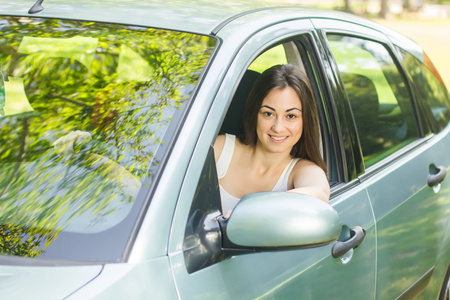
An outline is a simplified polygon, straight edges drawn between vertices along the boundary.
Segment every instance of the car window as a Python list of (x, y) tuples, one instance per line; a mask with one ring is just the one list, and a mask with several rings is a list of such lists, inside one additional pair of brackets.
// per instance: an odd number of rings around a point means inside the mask
[(369, 40), (337, 34), (327, 34), (328, 40), (342, 78), (350, 103), (359, 138), (364, 159), (365, 167), (369, 167), (420, 136), (410, 95), (404, 80), (389, 52), (382, 44)]
[(448, 92), (442, 79), (432, 63), (426, 54), (424, 56), (424, 61), (422, 62), (409, 53), (401, 49), (398, 49), (402, 59), (401, 61), (412, 83), (415, 93), (418, 98), (419, 102), (422, 106), (420, 111), (426, 116), (423, 117), (424, 121), (428, 121), (433, 132), (437, 133), (443, 129), (448, 123), (450, 120), (450, 97)]
[[(63, 259), (104, 260), (118, 260), (130, 235), (122, 228), (135, 222), (130, 214), (137, 212), (142, 203), (136, 200), (143, 182), (157, 172), (164, 147), (170, 140), (182, 112), (187, 105), (197, 82), (214, 48), (215, 40), (208, 37), (186, 33), (139, 27), (64, 20), (4, 17), (0, 21), (2, 35), (0, 49), (0, 231), (16, 233), (16, 247), (0, 247), (0, 254), (54, 257)], [(60, 240), (65, 245), (72, 245), (71, 250), (57, 245)], [(104, 240), (114, 240), (114, 247)]]
[[(198, 182), (186, 226), (183, 250), (188, 270), (191, 273), (223, 260), (225, 256), (217, 249), (217, 253), (212, 253), (208, 246), (213, 239), (217, 238), (211, 232), (211, 241), (205, 241), (199, 228), (206, 228), (202, 222), (211, 218), (210, 216), (222, 213), (222, 208), (220, 204), (220, 197), (218, 176), (212, 147), (203, 167), (202, 173)], [(275, 45), (267, 49), (259, 55), (257, 57), (244, 72), (243, 76), (240, 80), (237, 88), (220, 129), (218, 134), (231, 134), (239, 136), (242, 131), (242, 114), (245, 103), (252, 87), (259, 75), (265, 70), (275, 65), (288, 63), (293, 64), (306, 71), (314, 87), (316, 79), (309, 63), (307, 50), (299, 43), (288, 41), (284, 43)], [(320, 97), (316, 89), (314, 89), (316, 100), (319, 101)], [(310, 67), (305, 70), (306, 65)]]
[[(232, 101), (222, 125), (219, 134), (232, 134), (238, 136), (242, 133), (242, 121), (241, 119), (243, 111), (247, 98), (254, 83), (260, 74), (272, 66), (279, 64), (284, 64), (288, 63), (287, 57), (287, 53), (292, 51), (293, 42), (286, 42), (288, 43), (276, 45), (267, 49), (257, 56), (252, 62), (245, 72), (243, 77), (240, 82), (235, 93)], [(303, 68), (302, 64), (299, 65)]]
[(275, 65), (284, 64), (291, 64), (296, 66), (306, 73), (310, 81), (316, 101), (318, 106), (320, 122), (320, 148), (321, 154), (327, 165), (328, 176), (331, 182), (335, 182), (337, 178), (334, 155), (329, 152), (331, 151), (323, 148), (329, 147), (333, 143), (329, 132), (325, 132), (329, 126), (328, 121), (323, 114), (323, 96), (319, 89), (317, 73), (315, 69), (316, 65), (312, 63), (310, 50), (300, 41), (304, 37), (298, 37), (299, 40), (289, 40), (271, 47), (265, 50), (254, 59), (248, 67), (240, 81), (224, 120), (218, 134), (232, 134), (238, 137), (242, 132), (242, 114), (248, 96), (252, 87), (259, 75), (267, 69)]
[(287, 64), (286, 53), (284, 47), (280, 44), (265, 51), (258, 56), (251, 64), (248, 69), (260, 73), (264, 72), (267, 69), (275, 64)]

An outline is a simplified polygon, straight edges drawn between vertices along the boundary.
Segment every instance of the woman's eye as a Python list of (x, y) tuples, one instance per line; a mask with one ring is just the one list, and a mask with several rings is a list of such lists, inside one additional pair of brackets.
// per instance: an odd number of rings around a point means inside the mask
[(297, 116), (293, 114), (290, 114), (286, 117), (289, 119), (295, 119)]
[(263, 112), (263, 115), (267, 117), (269, 117), (273, 116), (273, 113), (269, 112)]

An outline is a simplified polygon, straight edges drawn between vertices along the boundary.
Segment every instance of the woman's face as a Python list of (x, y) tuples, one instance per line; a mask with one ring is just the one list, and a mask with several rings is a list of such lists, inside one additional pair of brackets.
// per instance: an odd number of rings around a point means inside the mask
[(303, 129), (302, 104), (298, 95), (292, 87), (271, 90), (264, 99), (260, 108), (257, 119), (256, 131), (258, 137), (257, 146), (261, 146), (267, 151), (275, 153), (290, 153), (293, 146), (298, 142), (302, 135)]

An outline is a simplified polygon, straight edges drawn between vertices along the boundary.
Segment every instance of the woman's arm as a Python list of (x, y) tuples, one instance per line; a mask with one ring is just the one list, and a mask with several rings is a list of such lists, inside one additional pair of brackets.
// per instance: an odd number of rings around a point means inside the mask
[(296, 165), (293, 170), (291, 174), (293, 176), (292, 185), (293, 183), (293, 188), (287, 191), (309, 195), (315, 197), (328, 203), (330, 195), (330, 188), (328, 180), (325, 173), (319, 166), (312, 162), (306, 159), (301, 159)]

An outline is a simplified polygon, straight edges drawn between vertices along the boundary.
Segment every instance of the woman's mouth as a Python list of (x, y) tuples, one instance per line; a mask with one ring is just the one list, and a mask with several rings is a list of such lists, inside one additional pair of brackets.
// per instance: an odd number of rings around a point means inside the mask
[(288, 138), (288, 136), (277, 136), (269, 135), (269, 136), (273, 142), (274, 141), (276, 143), (280, 143), (282, 142)]

